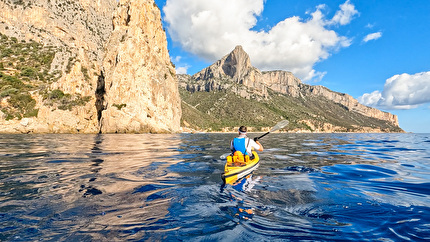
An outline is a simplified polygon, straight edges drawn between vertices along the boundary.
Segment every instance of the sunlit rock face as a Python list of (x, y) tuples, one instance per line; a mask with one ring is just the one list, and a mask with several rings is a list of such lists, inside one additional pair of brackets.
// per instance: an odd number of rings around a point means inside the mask
[[(49, 73), (60, 73), (54, 82), (39, 84), (30, 94), (36, 102), (37, 116), (20, 119), (9, 119), (4, 113), (0, 113), (0, 132), (13, 133), (92, 133), (103, 132), (107, 133), (166, 132), (178, 132), (181, 113), (175, 70), (168, 55), (166, 36), (161, 23), (160, 11), (153, 0), (101, 0), (93, 1), (83, 0), (73, 1), (32, 0), (24, 1), (1, 1), (0, 32), (7, 36), (16, 38), (20, 41), (33, 41), (47, 47), (55, 48), (56, 52), (51, 64)], [(53, 90), (59, 90), (73, 98), (81, 97), (85, 102), (61, 108), (61, 103), (48, 104), (46, 96)], [(10, 105), (5, 97), (2, 102), (2, 107)]]
[[(180, 117), (181, 113), (177, 81), (174, 67), (171, 63), (167, 47), (166, 36), (161, 23), (160, 11), (153, 1), (144, 0), (121, 1), (119, 6), (113, 17), (114, 29), (106, 46), (106, 55), (103, 62), (105, 81), (104, 110), (102, 111), (100, 123), (102, 132), (174, 132), (179, 130)], [(122, 103), (126, 105), (121, 108)]]

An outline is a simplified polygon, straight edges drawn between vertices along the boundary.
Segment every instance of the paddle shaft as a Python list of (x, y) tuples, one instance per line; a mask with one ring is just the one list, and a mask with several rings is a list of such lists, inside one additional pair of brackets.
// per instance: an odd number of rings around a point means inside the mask
[(271, 132), (273, 132), (282, 128), (283, 128), (288, 125), (289, 122), (287, 120), (283, 120), (281, 121), (274, 126), (270, 131), (264, 134), (257, 138), (257, 139), (261, 139), (262, 138)]
[(270, 131), (258, 137), (258, 139), (260, 139), (264, 137), (265, 136), (270, 133)]

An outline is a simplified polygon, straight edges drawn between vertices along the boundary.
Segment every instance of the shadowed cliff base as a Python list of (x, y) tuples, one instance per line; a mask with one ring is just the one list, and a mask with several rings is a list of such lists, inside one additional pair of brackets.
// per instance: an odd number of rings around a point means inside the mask
[(97, 81), (97, 86), (95, 94), (96, 98), (96, 102), (95, 103), (97, 111), (97, 118), (99, 126), (99, 133), (101, 133), (101, 127), (102, 123), (101, 121), (102, 117), (102, 113), (106, 108), (104, 104), (105, 98), (104, 100), (105, 93), (106, 95), (105, 84), (105, 79), (103, 71), (101, 71)]

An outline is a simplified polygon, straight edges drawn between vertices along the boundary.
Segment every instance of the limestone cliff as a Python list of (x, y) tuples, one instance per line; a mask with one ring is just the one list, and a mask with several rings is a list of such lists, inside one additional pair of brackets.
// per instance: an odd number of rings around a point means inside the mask
[[(179, 130), (180, 110), (180, 100), (174, 67), (171, 63), (167, 48), (166, 37), (162, 26), (160, 13), (158, 8), (152, 1), (136, 0), (122, 1), (113, 18), (114, 29), (108, 42), (106, 56), (103, 63), (104, 71), (104, 80), (105, 94), (103, 98), (103, 110), (100, 119), (101, 128), (102, 132), (167, 132)], [(123, 109), (119, 107), (124, 104)]]
[[(23, 1), (1, 0), (0, 5), (2, 12), (0, 19), (0, 33), (16, 43), (7, 45), (0, 51), (12, 53), (18, 44), (29, 43), (19, 51), (2, 59), (3, 63), (2, 81), (15, 75), (25, 84), (32, 86), (31, 90), (12, 90), (10, 86), (0, 82), (1, 94), (0, 132), (17, 133), (79, 133), (114, 132), (175, 132), (179, 130), (180, 104), (175, 72), (169, 58), (165, 33), (161, 25), (160, 11), (153, 0), (98, 0), (94, 1), (84, 0), (69, 1), (65, 0), (33, 0)], [(22, 67), (21, 61), (36, 57), (30, 55), (18, 57), (16, 53), (21, 53), (34, 46), (33, 42), (42, 45), (41, 49), (48, 49), (54, 51), (53, 57), (49, 60), (49, 68), (43, 70), (40, 65), (30, 66), (36, 75), (29, 78), (22, 72), (29, 65)], [(28, 95), (35, 101), (35, 108), (37, 115), (13, 114), (20, 110), (12, 104), (13, 95)]]
[[(331, 117), (322, 118), (318, 124), (313, 123), (318, 115), (313, 112), (318, 112), (316, 106), (321, 106), (323, 102), (327, 108), (336, 104), (342, 108), (332, 115), (349, 116), (342, 125), (337, 128), (330, 128), (334, 131), (339, 130), (354, 130), (358, 131), (363, 130), (381, 130), (398, 132), (400, 130), (398, 122), (397, 116), (380, 110), (362, 105), (350, 95), (332, 91), (322, 86), (313, 86), (303, 83), (290, 72), (284, 71), (270, 71), (262, 72), (251, 65), (250, 58), (241, 46), (237, 46), (232, 52), (210, 66), (192, 76), (185, 76), (181, 75), (179, 79), (181, 87), (191, 93), (200, 92), (223, 91), (232, 92), (243, 98), (253, 100), (257, 100), (264, 103), (273, 110), (278, 108), (272, 106), (274, 97), (273, 94), (281, 94), (290, 97), (288, 102), (303, 103), (301, 107), (298, 106), (292, 109), (308, 109), (307, 116), (315, 118), (299, 120), (296, 122), (303, 122), (312, 130), (327, 130), (327, 127), (336, 127), (323, 119), (331, 119)], [(366, 122), (373, 123), (369, 129), (360, 129), (361, 126), (366, 128)], [(292, 110), (282, 113), (302, 113), (305, 111), (297, 110), (296, 111)], [(381, 121), (370, 121), (362, 116), (363, 116)], [(362, 120), (358, 122), (354, 121), (353, 115), (357, 115), (356, 120)], [(302, 115), (296, 114), (297, 118)], [(378, 127), (378, 122), (382, 124)], [(342, 109), (347, 111), (343, 113)]]

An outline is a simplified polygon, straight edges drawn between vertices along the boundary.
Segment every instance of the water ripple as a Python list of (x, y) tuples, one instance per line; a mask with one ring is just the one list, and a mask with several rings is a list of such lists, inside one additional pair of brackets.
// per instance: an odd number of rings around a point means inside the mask
[(0, 135), (0, 241), (50, 240), (55, 241), (231, 241), (269, 241), (375, 241), (430, 240), (430, 195), (429, 170), (430, 144), (428, 135), (406, 134), (272, 134), (261, 140), (267, 149), (260, 154), (261, 165), (254, 173), (232, 185), (223, 185), (220, 178), (225, 161), (217, 158), (229, 151), (228, 143), (236, 134), (199, 134), (149, 135)]

